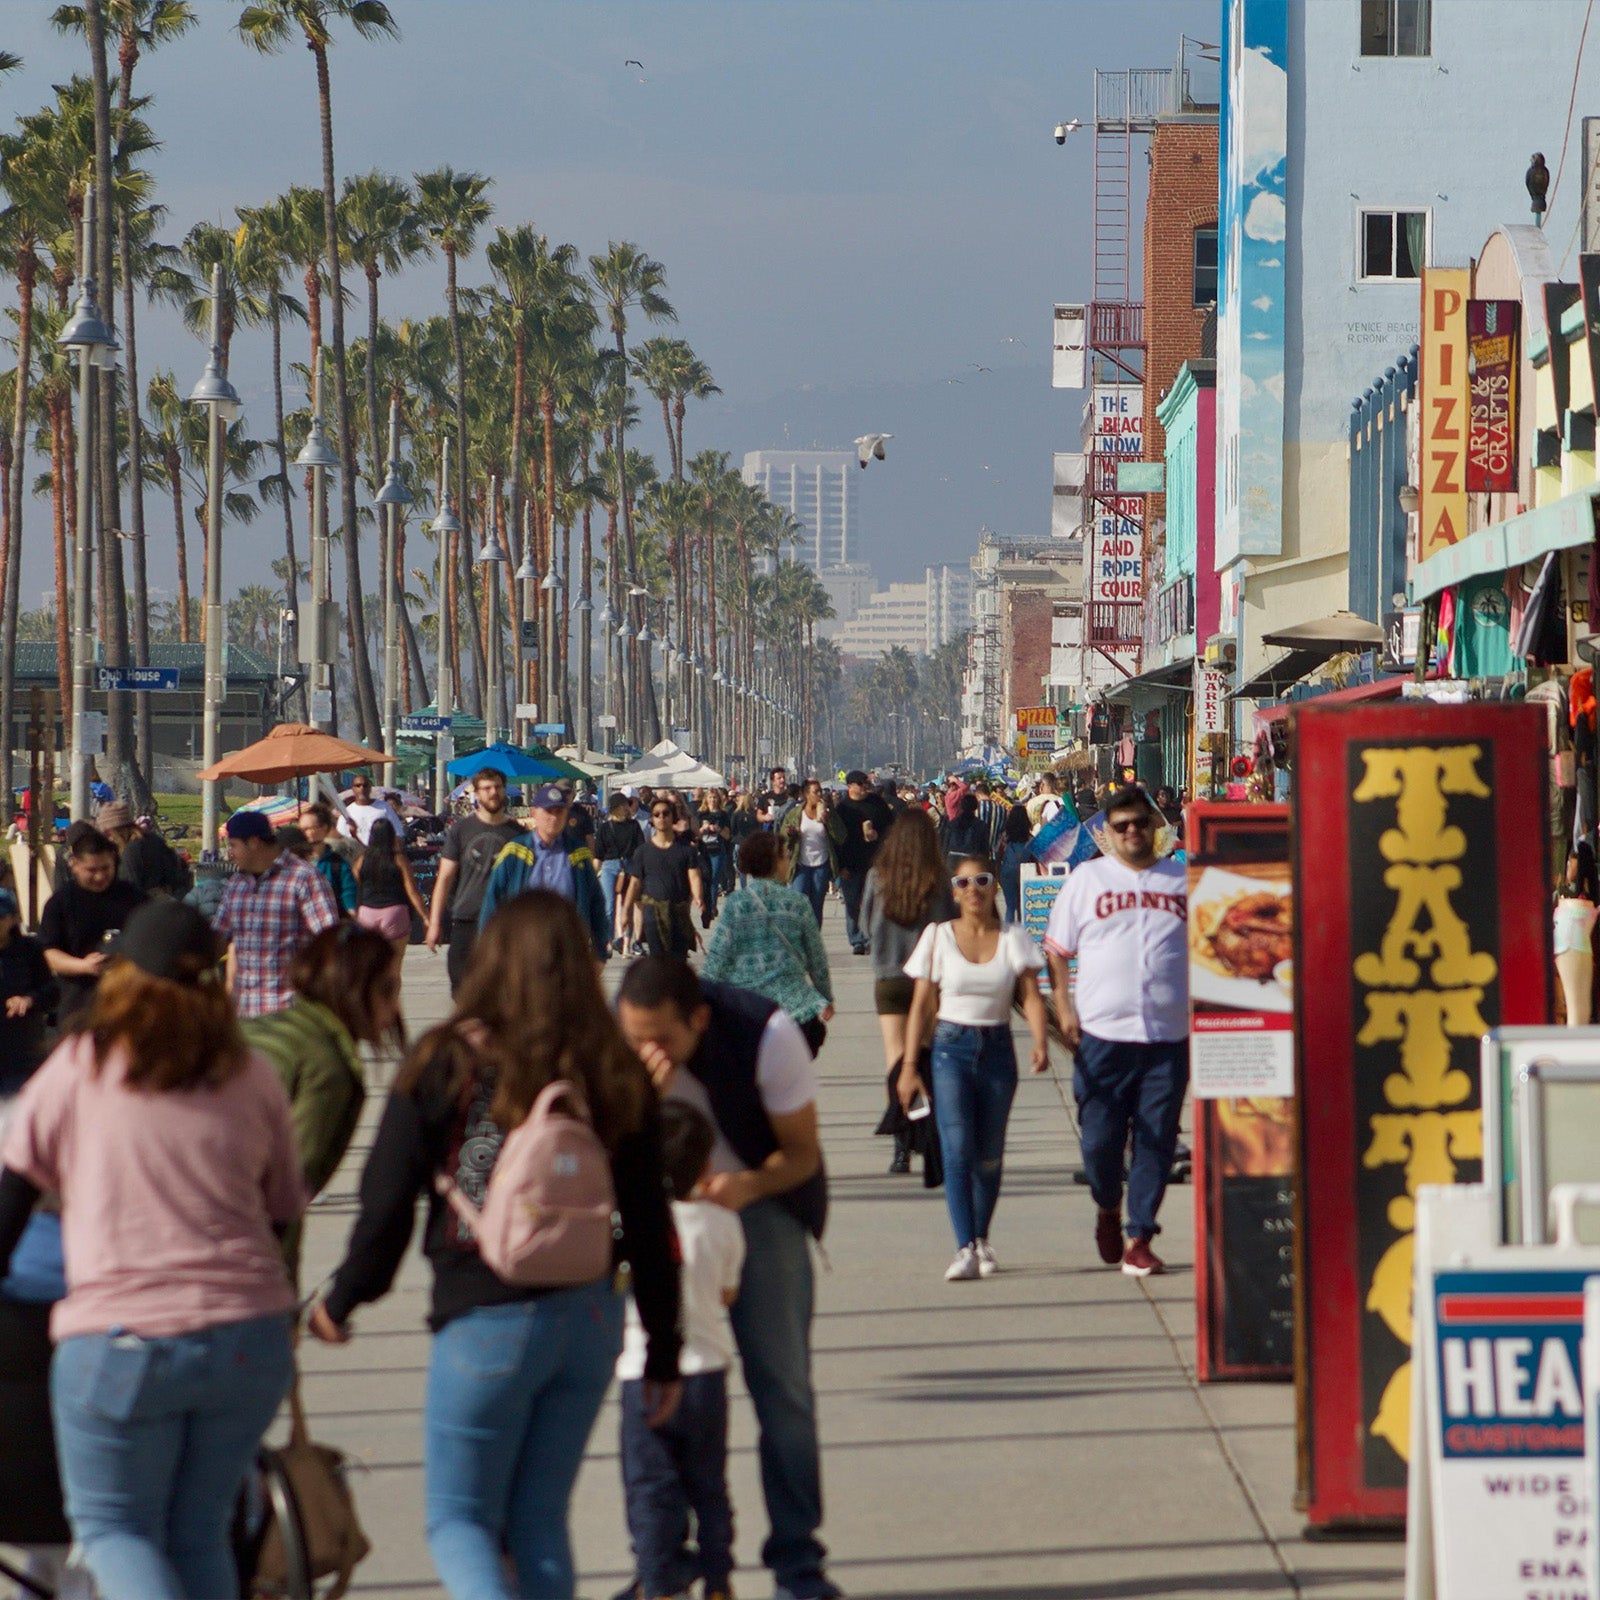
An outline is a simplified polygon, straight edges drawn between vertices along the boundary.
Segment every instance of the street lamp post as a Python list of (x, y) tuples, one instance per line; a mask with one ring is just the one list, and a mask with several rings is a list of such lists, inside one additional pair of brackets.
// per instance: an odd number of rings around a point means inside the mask
[(539, 584), (543, 614), (542, 632), (544, 649), (542, 654), (544, 687), (541, 697), (541, 719), (548, 724), (557, 720), (555, 713), (560, 703), (562, 663), (558, 640), (559, 601), (562, 584), (555, 565), (554, 543), (549, 553), (550, 564)]
[(306, 440), (296, 458), (296, 465), (311, 472), (311, 627), (297, 629), (301, 644), (301, 657), (310, 674), (310, 721), (323, 732), (332, 729), (332, 645), (337, 633), (329, 618), (331, 602), (331, 566), (326, 524), (326, 474), (340, 463), (326, 436), (322, 413), (321, 353), (319, 348), (312, 372), (311, 419)]
[[(436, 709), (449, 728), (454, 709), (454, 664), (448, 647), (453, 624), (453, 607), (448, 604), (450, 568), (450, 539), (461, 532), (461, 525), (452, 507), (450, 485), (450, 438), (448, 432), (442, 436), (439, 502), (440, 509), (431, 526), (438, 539), (438, 549)], [(437, 814), (445, 813), (449, 792), (447, 766), (453, 742), (446, 733), (436, 738), (435, 805)]]
[(486, 661), (487, 671), (484, 743), (486, 747), (498, 742), (501, 683), (501, 648), (499, 614), (499, 588), (501, 580), (498, 567), (507, 563), (508, 557), (498, 535), (498, 478), (491, 476), (483, 540), (475, 560), (487, 569), (484, 575), (489, 597)]
[(593, 609), (588, 590), (588, 574), (575, 605), (579, 620), (579, 669), (577, 677), (578, 701), (576, 738), (585, 759), (593, 746), (592, 710), (592, 643), (591, 620)]
[(389, 458), (385, 480), (374, 500), (384, 515), (382, 611), (384, 638), (384, 747), (389, 754), (398, 755), (399, 693), (399, 636), (397, 563), (400, 533), (406, 513), (413, 500), (399, 473), (399, 420), (398, 399), (392, 399), (389, 426)]
[(88, 817), (90, 752), (87, 747), (87, 720), (93, 673), (94, 631), (90, 608), (93, 537), (92, 524), (92, 479), (94, 455), (92, 443), (93, 372), (113, 362), (117, 344), (95, 301), (93, 187), (85, 189), (79, 301), (72, 316), (58, 338), (58, 344), (79, 354), (79, 433), (77, 455), (77, 508), (73, 582), (72, 740), (70, 806), (73, 821)]
[[(535, 642), (531, 648), (531, 656), (525, 655), (525, 646), (521, 636), (516, 642), (518, 700), (537, 704), (540, 693), (538, 674), (540, 631), (537, 616), (539, 575), (533, 552), (532, 500), (524, 500), (521, 536), (522, 557), (513, 579), (521, 586), (521, 612), (524, 630), (531, 628)], [(519, 733), (519, 742), (530, 742), (533, 736), (530, 722), (525, 718)]]
[[(208, 466), (204, 593), (205, 655), (202, 761), (208, 769), (218, 760), (219, 725), (225, 693), (221, 553), (225, 429), (242, 411), (242, 402), (228, 379), (221, 339), (222, 270), (220, 262), (213, 265), (211, 283), (211, 350), (205, 370), (189, 396), (190, 404), (203, 405), (208, 412)], [(219, 784), (209, 778), (202, 788), (202, 853), (216, 852)]]

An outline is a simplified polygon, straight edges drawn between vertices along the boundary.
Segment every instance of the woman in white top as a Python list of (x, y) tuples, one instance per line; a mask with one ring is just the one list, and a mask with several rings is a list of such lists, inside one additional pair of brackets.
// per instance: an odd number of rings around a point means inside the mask
[(1020, 926), (1003, 926), (997, 910), (998, 876), (987, 857), (968, 856), (958, 863), (951, 881), (958, 912), (956, 920), (927, 926), (903, 971), (916, 981), (898, 1084), (899, 1098), (909, 1113), (916, 1095), (928, 1092), (917, 1069), (920, 1047), (936, 1014), (932, 1043), (933, 1101), (945, 1171), (945, 1196), (958, 1248), (945, 1279), (954, 1282), (993, 1275), (998, 1266), (987, 1236), (1000, 1193), (1005, 1135), (1018, 1075), (1009, 1019), (1013, 1000), (1019, 997), (1032, 1038), (1031, 1068), (1037, 1074), (1047, 1070), (1046, 1013), (1035, 975), (1044, 964), (1043, 952)]
[(779, 826), (779, 832), (786, 842), (790, 861), (790, 885), (801, 892), (811, 904), (820, 927), (829, 885), (838, 870), (838, 845), (845, 841), (844, 825), (835, 812), (819, 780), (811, 777), (804, 785), (802, 802), (787, 812)]

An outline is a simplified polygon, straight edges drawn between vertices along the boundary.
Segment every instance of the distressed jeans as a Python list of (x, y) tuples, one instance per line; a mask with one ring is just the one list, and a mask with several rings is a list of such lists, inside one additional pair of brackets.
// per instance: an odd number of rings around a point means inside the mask
[(1009, 1023), (980, 1027), (939, 1021), (932, 1041), (933, 1102), (944, 1168), (947, 1207), (958, 1247), (987, 1238), (1000, 1193), (1006, 1130), (1018, 1079), (1016, 1059)]

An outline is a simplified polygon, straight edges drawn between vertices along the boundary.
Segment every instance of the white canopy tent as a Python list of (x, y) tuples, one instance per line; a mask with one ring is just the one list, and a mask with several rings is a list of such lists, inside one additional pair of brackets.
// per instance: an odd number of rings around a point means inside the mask
[(722, 774), (691, 756), (670, 739), (664, 739), (619, 773), (612, 775), (611, 782), (671, 789), (718, 788), (726, 787), (726, 780)]

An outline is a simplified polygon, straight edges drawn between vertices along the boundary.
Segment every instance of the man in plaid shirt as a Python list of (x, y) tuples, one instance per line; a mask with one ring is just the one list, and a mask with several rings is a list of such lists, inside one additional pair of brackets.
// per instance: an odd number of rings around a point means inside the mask
[(230, 858), (237, 869), (226, 885), (214, 923), (215, 932), (231, 941), (229, 956), (230, 985), (240, 1016), (249, 1018), (282, 1010), (294, 998), (285, 978), (294, 954), (314, 935), (339, 923), (339, 912), (325, 878), (312, 866), (278, 845), (270, 823), (260, 812), (235, 812), (225, 826)]

